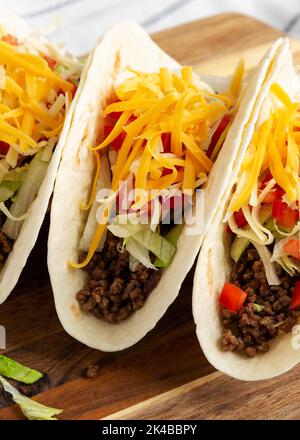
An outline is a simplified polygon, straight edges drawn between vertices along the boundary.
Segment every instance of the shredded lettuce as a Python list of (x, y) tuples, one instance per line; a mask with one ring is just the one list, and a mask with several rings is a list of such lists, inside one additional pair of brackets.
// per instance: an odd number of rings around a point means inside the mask
[(243, 253), (249, 245), (250, 244), (250, 240), (244, 237), (240, 237), (236, 236), (231, 246), (230, 255), (233, 260), (237, 263)]
[(12, 214), (8, 208), (6, 207), (4, 202), (0, 202), (0, 211), (4, 213), (4, 214), (7, 218), (8, 219), (14, 222), (21, 222), (27, 218), (28, 217), (28, 213), (26, 213), (18, 217), (16, 217), (13, 215)]
[(162, 207), (160, 202), (157, 197), (153, 201), (154, 207), (153, 212), (151, 217), (150, 228), (154, 233), (158, 226), (159, 225), (162, 211)]
[(252, 243), (256, 249), (264, 266), (266, 276), (268, 283), (270, 286), (275, 285), (280, 285), (280, 280), (277, 274), (275, 265), (273, 261), (272, 260), (272, 255), (267, 246), (262, 245), (252, 241)]
[(287, 255), (284, 249), (285, 244), (294, 238), (294, 239), (298, 239), (298, 238), (297, 234), (293, 237), (287, 237), (277, 241), (274, 247), (272, 256), (271, 261), (276, 262), (282, 266), (284, 270), (292, 276), (295, 275), (296, 272), (300, 273), (300, 261), (295, 261), (297, 260)]
[(54, 70), (56, 73), (61, 74), (67, 70), (69, 68), (64, 65), (62, 64), (57, 64)]
[(290, 274), (291, 276), (295, 275), (296, 272), (300, 273), (300, 262), (297, 260), (291, 257), (286, 256), (288, 255), (283, 255), (278, 261), (278, 262), (286, 272)]
[(257, 242), (257, 243), (266, 245), (272, 243), (274, 239), (271, 232), (261, 224), (261, 222), (259, 218), (260, 206), (254, 206), (250, 213), (250, 209), (248, 205), (244, 205), (242, 208), (243, 213), (252, 231), (256, 234), (256, 239), (252, 240)]
[(28, 167), (24, 165), (24, 167), (11, 170), (6, 174), (0, 185), (0, 202), (2, 202), (7, 200), (14, 196), (21, 186), (26, 176), (27, 171)]
[(0, 202), (3, 202), (11, 198), (14, 194), (14, 192), (8, 188), (0, 186)]
[[(183, 226), (183, 224), (179, 224), (175, 226), (163, 237), (176, 248), (178, 240), (182, 232)], [(173, 256), (166, 265), (160, 258), (156, 258), (155, 262), (154, 263), (155, 267), (164, 267), (164, 268), (170, 265), (173, 259), (174, 255)]]
[(130, 271), (134, 272), (136, 271), (138, 266), (140, 265), (140, 261), (131, 254), (129, 256), (129, 267)]
[(263, 311), (265, 308), (263, 305), (255, 303), (251, 303), (255, 310), (255, 311), (259, 313)]
[(275, 222), (273, 218), (270, 218), (265, 224), (266, 227), (272, 232), (274, 239), (280, 239), (284, 237), (281, 233), (281, 230), (277, 227), (276, 226)]
[[(154, 265), (152, 264), (150, 259), (149, 250), (147, 249), (143, 246), (137, 241), (133, 238), (129, 238), (126, 244), (126, 249), (129, 253), (131, 257), (132, 256), (141, 263), (144, 267), (152, 269), (156, 269)], [(135, 264), (135, 268), (136, 270), (136, 266)]]
[(278, 234), (280, 236), (287, 237), (289, 238), (296, 234), (300, 229), (300, 222), (297, 222), (291, 231), (285, 228), (281, 227), (279, 228), (275, 220), (274, 219), (273, 225), (274, 223), (274, 229)]
[(116, 223), (110, 224), (106, 227), (112, 234), (120, 238), (127, 238), (131, 237), (140, 232), (145, 230), (149, 227), (148, 226), (140, 223), (138, 224), (133, 224), (128, 222), (125, 224)]
[(32, 384), (39, 380), (39, 379), (43, 377), (43, 374), (33, 369), (27, 367), (17, 362), (10, 358), (0, 354), (0, 374), (12, 379), (22, 382), (26, 384)]
[(259, 221), (260, 221), (262, 225), (266, 226), (266, 222), (268, 222), (272, 217), (272, 206), (269, 204), (265, 204), (267, 205), (262, 205), (260, 206), (259, 215)]
[(160, 235), (154, 232), (147, 228), (146, 230), (136, 233), (132, 238), (142, 245), (143, 247), (147, 249), (151, 252), (157, 257), (166, 265), (170, 264), (174, 255), (176, 251), (176, 247), (172, 245), (169, 241)]
[(5, 379), (0, 375), (0, 381), (2, 384), (5, 391), (11, 394), (13, 399), (20, 407), (24, 415), (30, 420), (58, 420), (53, 416), (59, 414), (63, 411), (60, 409), (52, 408), (41, 404), (23, 395), (13, 386)]
[(249, 240), (258, 244), (265, 245), (271, 244), (273, 242), (274, 238), (270, 230), (263, 226), (259, 217), (259, 206), (253, 208), (251, 213), (249, 207), (245, 205), (242, 208), (243, 213), (248, 223), (249, 227), (245, 228), (239, 228), (236, 223), (233, 214), (228, 219), (228, 224), (232, 232), (236, 234), (239, 237), (243, 237), (249, 239)]
[(276, 183), (275, 179), (273, 177), (267, 184), (263, 190), (259, 195), (258, 198), (259, 202), (262, 203), (269, 192), (271, 192)]
[[(10, 212), (13, 217), (18, 218), (26, 214), (31, 204), (35, 198), (39, 190), (48, 168), (48, 162), (41, 160), (43, 152), (42, 150), (36, 153), (29, 166), (23, 183), (18, 192), (16, 199), (11, 206)], [(3, 227), (3, 231), (9, 238), (13, 239), (17, 238), (23, 222), (18, 222), (8, 217)]]

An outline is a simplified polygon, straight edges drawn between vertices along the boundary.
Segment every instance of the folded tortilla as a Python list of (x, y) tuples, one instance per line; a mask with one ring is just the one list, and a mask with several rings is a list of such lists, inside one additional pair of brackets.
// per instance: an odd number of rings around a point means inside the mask
[[(64, 126), (61, 132), (60, 138), (56, 146), (42, 184), (37, 195), (29, 209), (27, 218), (23, 222), (18, 238), (14, 242), (13, 248), (8, 257), (0, 273), (0, 305), (6, 299), (16, 284), (25, 265), (31, 251), (36, 241), (48, 207), (49, 202), (53, 189), (55, 179), (62, 151), (71, 123), (73, 111), (78, 97), (80, 93), (81, 85), (79, 91), (73, 101), (66, 116)], [(21, 42), (32, 33), (32, 29), (19, 17), (15, 15), (6, 8), (0, 7), (0, 24), (4, 33), (13, 34)], [(38, 38), (33, 35), (32, 38)]]
[(176, 70), (179, 64), (160, 49), (138, 25), (130, 22), (122, 22), (106, 33), (101, 42), (90, 55), (86, 81), (75, 110), (71, 127), (64, 151), (55, 186), (51, 214), (51, 221), (48, 245), (48, 265), (58, 316), (65, 330), (72, 336), (88, 346), (105, 351), (116, 351), (124, 349), (136, 343), (154, 327), (177, 296), (183, 281), (194, 261), (200, 248), (205, 230), (215, 214), (222, 198), (222, 192), (226, 186), (231, 174), (231, 162), (239, 150), (244, 133), (243, 126), (249, 121), (263, 83), (275, 54), (284, 43), (281, 39), (266, 56), (259, 67), (251, 77), (241, 101), (239, 109), (222, 149), (220, 156), (209, 177), (205, 197), (205, 224), (202, 233), (197, 235), (185, 235), (185, 228), (178, 241), (176, 254), (170, 267), (164, 270), (160, 281), (147, 299), (145, 304), (128, 318), (114, 325), (82, 312), (75, 297), (76, 293), (85, 285), (87, 275), (84, 271), (71, 269), (67, 261), (78, 261), (80, 241), (86, 220), (86, 213), (80, 210), (80, 202), (88, 199), (94, 172), (93, 156), (87, 147), (95, 144), (100, 127), (102, 111), (111, 93), (128, 74), (128, 68), (146, 72), (157, 72), (161, 66)]
[(255, 125), (264, 120), (264, 116), (268, 114), (270, 107), (269, 97), (271, 83), (278, 83), (292, 99), (299, 95), (300, 87), (300, 81), (293, 64), (292, 54), (287, 39), (283, 43), (277, 44), (270, 51), (277, 54), (269, 66), (268, 73), (261, 87), (256, 103), (253, 108), (249, 122), (244, 124), (244, 133), (242, 142), (232, 161), (232, 172), (227, 184), (227, 188), (224, 187), (222, 202), (208, 230), (200, 252), (194, 277), (193, 300), (193, 313), (196, 325), (196, 331), (202, 350), (209, 361), (214, 367), (228, 375), (241, 380), (260, 380), (276, 376), (290, 369), (300, 361), (299, 338), (294, 332), (276, 336), (271, 342), (269, 352), (258, 354), (253, 358), (248, 358), (235, 352), (221, 351), (220, 340), (223, 328), (221, 323), (219, 297), (225, 281), (229, 279), (231, 268), (230, 248), (228, 241), (228, 234), (225, 230), (223, 221), (233, 187), (237, 182), (237, 177), (255, 128)]

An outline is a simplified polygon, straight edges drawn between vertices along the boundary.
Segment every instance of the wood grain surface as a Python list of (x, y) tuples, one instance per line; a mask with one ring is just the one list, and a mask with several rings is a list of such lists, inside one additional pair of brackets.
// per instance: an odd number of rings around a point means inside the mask
[[(105, 417), (138, 418), (300, 418), (299, 391), (300, 380), (298, 376), (300, 368), (296, 368), (289, 373), (271, 381), (252, 383), (239, 382), (216, 372), (203, 356), (194, 332), (194, 325), (191, 312), (192, 270), (185, 281), (178, 298), (154, 330), (135, 346), (120, 353), (104, 353), (87, 348), (65, 333), (56, 316), (46, 264), (47, 233), (49, 221), (47, 217), (34, 250), (16, 288), (7, 301), (0, 307), (0, 324), (6, 327), (7, 335), (7, 349), (0, 352), (45, 373), (44, 378), (35, 384), (19, 387), (21, 391), (43, 403), (64, 409), (60, 419), (97, 419)], [(225, 14), (188, 24), (156, 34), (153, 38), (160, 46), (183, 64), (192, 64), (200, 71), (216, 75), (229, 74), (240, 57), (244, 57), (249, 68), (255, 66), (263, 53), (281, 33), (248, 17), (232, 14)], [(23, 415), (7, 394), (0, 392), (0, 419), (22, 419)], [(96, 378), (85, 378), (86, 367), (96, 364), (100, 367)], [(294, 41), (296, 56), (299, 61), (300, 44)]]

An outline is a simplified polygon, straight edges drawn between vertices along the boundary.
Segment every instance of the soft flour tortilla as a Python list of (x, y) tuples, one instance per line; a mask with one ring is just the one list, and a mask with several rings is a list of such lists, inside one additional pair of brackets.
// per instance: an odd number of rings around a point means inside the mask
[[(195, 259), (202, 243), (203, 233), (196, 235), (185, 235), (184, 230), (179, 240), (176, 254), (171, 266), (165, 270), (157, 287), (152, 291), (143, 307), (124, 321), (113, 325), (81, 311), (75, 297), (76, 293), (86, 284), (87, 276), (84, 270), (73, 269), (68, 266), (68, 260), (78, 261), (79, 244), (86, 221), (86, 214), (79, 209), (80, 201), (88, 199), (94, 173), (93, 158), (87, 147), (95, 142), (101, 122), (101, 115), (107, 99), (124, 78), (128, 75), (128, 68), (151, 72), (156, 71), (163, 66), (173, 69), (178, 69), (179, 65), (159, 48), (138, 25), (128, 22), (123, 22), (107, 32), (90, 57), (90, 66), (85, 85), (77, 105), (55, 185), (51, 214), (51, 221), (48, 246), (48, 265), (59, 319), (67, 332), (81, 342), (91, 347), (105, 351), (116, 351), (124, 349), (136, 343), (153, 328), (179, 293), (180, 287)], [(274, 55), (283, 42), (281, 39), (264, 60), (259, 69), (252, 78), (242, 100), (239, 112), (223, 147), (224, 153), (227, 161), (239, 149), (241, 134), (240, 126), (248, 120), (262, 84)], [(222, 190), (230, 176), (230, 170), (222, 163), (222, 176), (213, 169), (208, 184), (208, 197), (212, 199), (205, 211), (205, 223), (203, 232), (215, 213), (220, 202)]]
[[(77, 94), (71, 105), (68, 113), (66, 117), (64, 126), (54, 152), (45, 177), (36, 198), (30, 207), (28, 213), (29, 215), (23, 223), (20, 233), (17, 239), (14, 243), (13, 249), (5, 263), (4, 267), (0, 273), (0, 304), (3, 303), (16, 284), (25, 265), (29, 255), (37, 239), (39, 231), (46, 213), (50, 197), (52, 193), (55, 179), (62, 151), (71, 122), (73, 110), (80, 93), (81, 85)], [(4, 32), (11, 33), (21, 41), (33, 31), (22, 19), (15, 15), (5, 8), (0, 7), (0, 24)]]
[(263, 85), (258, 102), (254, 109), (251, 120), (248, 125), (248, 132), (233, 164), (233, 172), (228, 187), (223, 196), (223, 200), (205, 238), (198, 260), (194, 279), (193, 302), (193, 312), (196, 325), (196, 332), (202, 349), (209, 362), (217, 369), (235, 378), (243, 380), (258, 380), (273, 377), (287, 371), (300, 361), (300, 349), (299, 326), (294, 328), (294, 333), (288, 334), (275, 338), (271, 345), (270, 351), (259, 355), (252, 359), (241, 356), (236, 353), (222, 351), (220, 347), (220, 339), (222, 331), (222, 326), (220, 318), (219, 296), (224, 284), (225, 280), (229, 280), (231, 265), (228, 235), (225, 231), (223, 220), (232, 189), (236, 181), (239, 170), (254, 130), (255, 124), (260, 124), (269, 113), (270, 103), (268, 99), (270, 85), (277, 81), (292, 98), (299, 97), (300, 87), (300, 82), (294, 68), (291, 51), (287, 42), (285, 42), (271, 66), (268, 77)]

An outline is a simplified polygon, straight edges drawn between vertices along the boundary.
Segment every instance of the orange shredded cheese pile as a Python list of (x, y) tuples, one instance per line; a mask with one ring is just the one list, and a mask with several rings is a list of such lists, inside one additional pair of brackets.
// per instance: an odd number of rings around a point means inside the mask
[[(72, 83), (64, 80), (55, 72), (50, 69), (46, 60), (40, 56), (21, 51), (21, 46), (15, 46), (0, 40), (0, 140), (10, 145), (6, 158), (7, 162), (11, 165), (15, 164), (18, 154), (31, 154), (40, 147), (45, 146), (45, 140), (52, 136), (59, 135), (63, 125), (65, 109), (65, 94), (68, 93), (71, 100)], [(54, 98), (51, 106), (47, 104), (47, 98), (51, 93)]]
[[(233, 106), (240, 91), (244, 70), (244, 64), (240, 63), (233, 77), (228, 93), (216, 94), (197, 85), (191, 67), (182, 67), (180, 76), (166, 68), (161, 68), (159, 72), (149, 73), (132, 71), (133, 76), (124, 81), (116, 90), (116, 96), (118, 101), (108, 104), (103, 113), (104, 121), (112, 114), (120, 114), (108, 136), (103, 139), (101, 143), (90, 149), (101, 153), (111, 145), (119, 136), (123, 134), (123, 140), (117, 152), (117, 158), (112, 173), (112, 190), (118, 192), (119, 183), (127, 179), (132, 165), (135, 161), (139, 163), (135, 181), (136, 195), (140, 189), (149, 194), (147, 199), (140, 199), (137, 195), (132, 209), (138, 210), (151, 199), (150, 189), (162, 190), (176, 184), (176, 188), (193, 192), (197, 186), (197, 180), (208, 174), (212, 168), (213, 162), (206, 154), (205, 150), (209, 146), (207, 141), (211, 138), (214, 127), (218, 126), (224, 116)], [(107, 214), (105, 219), (99, 224), (91, 243), (87, 256), (82, 263), (70, 263), (72, 267), (81, 268), (87, 265), (97, 248), (105, 229)], [(170, 136), (170, 144), (168, 151), (164, 150), (163, 135)], [(218, 145), (219, 150), (225, 137), (224, 135)], [(107, 212), (111, 207), (107, 206)]]
[[(194, 83), (191, 67), (183, 67), (181, 73), (181, 77), (165, 68), (161, 68), (159, 73), (149, 73), (135, 72), (134, 76), (126, 80), (116, 91), (116, 95), (119, 101), (108, 105), (104, 111), (104, 118), (114, 112), (123, 112), (108, 137), (92, 150), (102, 150), (117, 138), (124, 129), (126, 136), (118, 152), (117, 159), (113, 174), (113, 190), (117, 190), (119, 182), (127, 177), (130, 167), (134, 160), (140, 159), (140, 165), (138, 170), (136, 187), (145, 190), (149, 188), (166, 188), (175, 183), (194, 191), (197, 177), (201, 174), (209, 172), (212, 166), (212, 162), (206, 155), (202, 145), (209, 135), (210, 130), (224, 115), (234, 100), (224, 95), (217, 95), (200, 88)], [(161, 135), (169, 133), (171, 137), (171, 144), (169, 154), (164, 154)], [(172, 170), (163, 184), (161, 175), (164, 169)], [(182, 168), (183, 174), (178, 182), (178, 167)]]
[(232, 213), (237, 211), (244, 205), (249, 202), (252, 191), (257, 183), (260, 176), (268, 169), (277, 183), (286, 193), (291, 203), (298, 199), (299, 177), (300, 119), (300, 112), (299, 103), (292, 101), (288, 95), (278, 83), (273, 83), (270, 90), (277, 102), (276, 109), (272, 110), (270, 115), (254, 134), (251, 141), (242, 165), (238, 183), (229, 206), (228, 211)]

